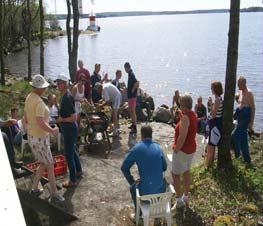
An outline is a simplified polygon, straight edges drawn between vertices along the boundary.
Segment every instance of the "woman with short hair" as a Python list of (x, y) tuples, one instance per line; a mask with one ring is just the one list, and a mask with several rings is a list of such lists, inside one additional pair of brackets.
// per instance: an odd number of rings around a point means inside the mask
[[(196, 143), (195, 139), (197, 130), (197, 119), (196, 114), (192, 110), (192, 106), (193, 102), (190, 95), (185, 94), (180, 97), (180, 120), (177, 124), (175, 128), (175, 132), (173, 150), (174, 150), (173, 154), (172, 167), (172, 175), (174, 183), (174, 187), (176, 192), (176, 205), (172, 208), (180, 207), (184, 205), (188, 205), (188, 194), (190, 187), (190, 180), (191, 182), (190, 173), (190, 168), (193, 157), (196, 150)], [(180, 179), (182, 174), (182, 180)]]
[(219, 144), (221, 136), (222, 125), (223, 107), (223, 100), (221, 96), (223, 94), (223, 90), (222, 83), (219, 81), (215, 81), (211, 83), (211, 89), (212, 93), (215, 97), (215, 101), (213, 102), (211, 101), (212, 99), (210, 98), (211, 111), (210, 113), (209, 124), (209, 131), (208, 138), (207, 153), (205, 163), (205, 167), (208, 167), (213, 163), (215, 155), (215, 147)]

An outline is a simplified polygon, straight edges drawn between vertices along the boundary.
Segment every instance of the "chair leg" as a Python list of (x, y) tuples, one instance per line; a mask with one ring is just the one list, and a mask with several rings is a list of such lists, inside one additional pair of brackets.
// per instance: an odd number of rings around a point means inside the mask
[(25, 143), (23, 139), (22, 138), (21, 151), (22, 157), (24, 157), (24, 149)]
[(140, 210), (140, 208), (137, 204), (136, 211), (136, 215), (135, 213), (136, 221), (136, 226), (139, 224)]
[(172, 224), (172, 222), (171, 215), (169, 215), (165, 217), (166, 219), (167, 226), (171, 226)]
[(61, 148), (61, 133), (58, 133), (57, 138), (58, 151), (60, 152)]
[(144, 226), (148, 226), (149, 224), (149, 216), (143, 216), (143, 218)]

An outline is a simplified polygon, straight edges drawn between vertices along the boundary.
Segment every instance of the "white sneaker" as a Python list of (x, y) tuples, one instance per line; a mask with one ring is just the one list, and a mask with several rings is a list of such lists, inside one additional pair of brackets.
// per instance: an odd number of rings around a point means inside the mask
[(181, 198), (183, 197), (178, 197), (180, 198), (176, 198), (176, 202), (172, 208), (170, 209), (173, 211), (174, 211), (179, 208), (181, 208), (185, 206), (185, 203), (183, 199)]
[(62, 195), (57, 192), (53, 193), (51, 196), (51, 200), (53, 201), (57, 201), (61, 202), (65, 201), (65, 199)]
[(184, 195), (183, 193), (182, 199), (186, 206), (189, 206), (189, 197)]

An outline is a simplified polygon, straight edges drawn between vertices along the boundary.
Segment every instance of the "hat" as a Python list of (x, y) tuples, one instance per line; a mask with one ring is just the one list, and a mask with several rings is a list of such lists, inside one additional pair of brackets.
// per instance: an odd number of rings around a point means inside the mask
[(55, 81), (56, 83), (57, 81), (58, 80), (59, 80), (67, 82), (71, 79), (66, 75), (62, 73), (58, 75)]
[(100, 82), (96, 82), (96, 83), (94, 87), (95, 90), (97, 90), (101, 87), (103, 86)]
[(42, 75), (38, 74), (34, 76), (33, 75), (32, 82), (29, 82), (31, 86), (33, 86), (35, 88), (46, 88), (50, 85), (49, 84)]

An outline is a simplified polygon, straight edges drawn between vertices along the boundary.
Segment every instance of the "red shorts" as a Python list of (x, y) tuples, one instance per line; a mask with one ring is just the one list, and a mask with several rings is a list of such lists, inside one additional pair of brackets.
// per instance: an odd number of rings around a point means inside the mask
[(136, 98), (137, 97), (128, 99), (128, 106), (131, 108), (135, 108), (136, 106)]

